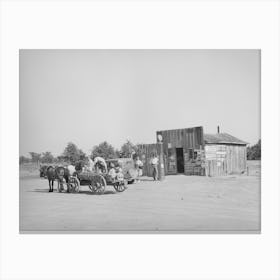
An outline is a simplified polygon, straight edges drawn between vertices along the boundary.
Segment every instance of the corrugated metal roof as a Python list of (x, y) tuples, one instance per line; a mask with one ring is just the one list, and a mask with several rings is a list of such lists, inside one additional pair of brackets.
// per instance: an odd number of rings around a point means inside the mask
[(248, 143), (237, 138), (233, 136), (226, 133), (218, 133), (216, 134), (204, 134), (204, 140), (206, 144), (233, 144), (244, 145), (248, 144)]

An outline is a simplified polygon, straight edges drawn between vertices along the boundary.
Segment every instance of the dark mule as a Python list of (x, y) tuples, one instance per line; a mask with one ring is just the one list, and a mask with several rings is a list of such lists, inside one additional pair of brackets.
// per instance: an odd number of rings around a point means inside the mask
[(56, 171), (54, 167), (53, 166), (49, 166), (48, 168), (47, 166), (46, 174), (48, 179), (49, 185), (49, 192), (53, 192), (53, 185), (56, 178)]
[(52, 167), (54, 166), (48, 166), (46, 171), (46, 175), (48, 179), (49, 185), (49, 192), (53, 192), (53, 185), (55, 180), (57, 180), (58, 184), (58, 190), (60, 193), (63, 189), (63, 183), (64, 179), (65, 179), (67, 186), (67, 192), (69, 192), (69, 180), (70, 174), (68, 169), (64, 167), (60, 166)]

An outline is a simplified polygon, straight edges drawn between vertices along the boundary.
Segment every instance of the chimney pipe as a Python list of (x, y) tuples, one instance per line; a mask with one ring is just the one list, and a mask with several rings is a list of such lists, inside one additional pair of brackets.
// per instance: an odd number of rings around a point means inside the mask
[(218, 135), (220, 132), (220, 128), (221, 127), (217, 126), (217, 131)]

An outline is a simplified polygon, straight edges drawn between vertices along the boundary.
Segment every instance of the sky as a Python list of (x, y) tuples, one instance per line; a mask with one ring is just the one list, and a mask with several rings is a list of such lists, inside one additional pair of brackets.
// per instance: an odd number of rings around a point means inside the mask
[(216, 133), (218, 124), (221, 132), (228, 133), (253, 145), (260, 139), (260, 50), (254, 50), (20, 50), (19, 56), (20, 138), (20, 155), (26, 155), (30, 152), (51, 152), (56, 156), (62, 153), (68, 142), (73, 142), (88, 155), (94, 146), (106, 140), (117, 149), (127, 140), (137, 143), (156, 143), (156, 131), (162, 130), (203, 126), (204, 133)]

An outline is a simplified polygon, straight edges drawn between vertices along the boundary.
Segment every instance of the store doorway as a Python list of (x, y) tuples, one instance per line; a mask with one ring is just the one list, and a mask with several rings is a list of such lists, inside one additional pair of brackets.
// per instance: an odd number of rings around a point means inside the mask
[(180, 173), (184, 173), (184, 159), (183, 148), (176, 148), (176, 152), (177, 166), (177, 172)]

